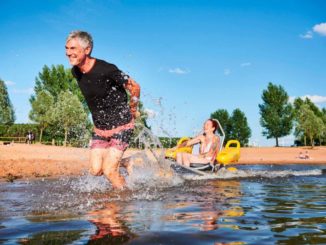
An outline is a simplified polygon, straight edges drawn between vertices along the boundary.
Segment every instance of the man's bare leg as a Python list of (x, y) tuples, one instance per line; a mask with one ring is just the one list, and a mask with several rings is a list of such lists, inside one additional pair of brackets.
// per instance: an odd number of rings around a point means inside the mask
[(129, 157), (121, 159), (120, 163), (120, 167), (122, 167), (126, 169), (128, 173), (128, 175), (131, 175), (133, 173), (134, 163), (134, 159), (133, 161), (132, 157)]
[(124, 152), (115, 148), (111, 147), (106, 150), (106, 154), (105, 154), (102, 167), (104, 175), (109, 179), (112, 184), (114, 188), (121, 189), (125, 186), (125, 182), (124, 178), (120, 175), (119, 170), (120, 162), (122, 158)]
[(106, 155), (107, 151), (106, 149), (91, 149), (90, 154), (90, 161), (91, 165), (90, 172), (92, 175), (99, 176), (103, 174), (103, 170), (102, 168), (104, 156)]

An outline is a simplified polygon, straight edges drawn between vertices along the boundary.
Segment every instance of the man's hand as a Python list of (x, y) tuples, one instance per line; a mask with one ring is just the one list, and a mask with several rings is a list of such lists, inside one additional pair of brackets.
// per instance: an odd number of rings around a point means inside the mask
[(131, 108), (131, 112), (133, 119), (136, 119), (141, 116), (140, 112), (137, 110), (132, 110)]
[(139, 101), (140, 93), (140, 87), (133, 79), (129, 78), (127, 83), (125, 85), (125, 89), (129, 91), (130, 95), (130, 99), (129, 106), (130, 104), (130, 109), (133, 119), (135, 119), (139, 117), (140, 115), (139, 111), (137, 109)]

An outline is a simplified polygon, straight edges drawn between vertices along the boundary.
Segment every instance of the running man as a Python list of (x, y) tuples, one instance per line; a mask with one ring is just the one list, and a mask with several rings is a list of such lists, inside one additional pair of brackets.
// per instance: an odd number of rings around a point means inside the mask
[[(93, 48), (93, 39), (89, 33), (82, 31), (72, 31), (67, 38), (65, 47), (67, 56), (72, 67), (72, 74), (77, 80), (91, 113), (94, 125), (94, 131), (90, 147), (91, 151), (90, 156), (90, 160), (91, 166), (90, 173), (97, 176), (104, 174), (112, 184), (114, 188), (121, 189), (125, 186), (125, 180), (119, 173), (120, 162), (124, 152), (128, 146), (134, 127), (134, 120), (139, 114), (138, 109), (138, 102), (140, 94), (140, 86), (132, 79), (127, 75), (119, 70), (116, 66), (105, 61), (91, 57), (91, 53)], [(127, 92), (130, 96), (129, 104)]]

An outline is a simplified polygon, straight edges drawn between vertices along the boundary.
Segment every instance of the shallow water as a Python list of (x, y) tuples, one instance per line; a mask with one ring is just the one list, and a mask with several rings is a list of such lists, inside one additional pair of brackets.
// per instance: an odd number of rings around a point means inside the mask
[(44, 179), (0, 184), (0, 243), (13, 244), (191, 244), (326, 244), (326, 178), (322, 171), (325, 166), (288, 165), (284, 166), (252, 166), (239, 166), (240, 172), (231, 174), (223, 173), (217, 179), (189, 176), (184, 180), (173, 175), (173, 181), (162, 180), (155, 182), (154, 178), (144, 177), (143, 181), (138, 182), (133, 179), (133, 190), (118, 192), (112, 191), (110, 186), (104, 178), (86, 175), (78, 178)]

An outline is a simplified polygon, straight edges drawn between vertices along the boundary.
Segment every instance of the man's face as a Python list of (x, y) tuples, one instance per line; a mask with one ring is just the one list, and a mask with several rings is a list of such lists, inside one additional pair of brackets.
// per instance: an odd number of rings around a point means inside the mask
[(67, 41), (65, 48), (66, 50), (66, 56), (68, 57), (70, 64), (74, 66), (78, 66), (82, 65), (86, 58), (90, 53), (90, 47), (84, 48), (80, 45), (78, 38), (74, 38)]

